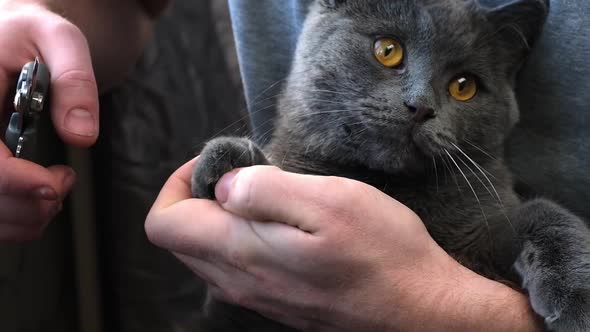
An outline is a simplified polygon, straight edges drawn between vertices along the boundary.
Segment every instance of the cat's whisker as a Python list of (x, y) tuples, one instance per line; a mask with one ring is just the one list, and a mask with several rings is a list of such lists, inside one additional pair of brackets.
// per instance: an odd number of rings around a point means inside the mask
[[(315, 111), (303, 113), (293, 114), (289, 115), (293, 118), (300, 118), (324, 114), (337, 113), (352, 113), (361, 112), (366, 110), (366, 108), (358, 108), (356, 109), (341, 109), (322, 111)], [(265, 107), (260, 109), (259, 109), (254, 112), (253, 113), (267, 109), (272, 107), (279, 106), (277, 105), (269, 105)], [(276, 120), (272, 118), (271, 118), (262, 123), (261, 125), (263, 125)], [(341, 103), (337, 103), (342, 105), (347, 106), (347, 104)]]
[[(474, 171), (460, 156), (456, 155), (456, 159), (458, 159), (471, 173), (479, 182), (485, 189), (493, 200), (497, 200), (500, 206), (500, 210), (505, 217), (506, 215), (502, 201), (496, 198), (492, 192), (488, 187), (483, 181)], [(494, 186), (490, 182), (490, 185), (494, 188), (494, 192), (495, 190)], [(478, 202), (480, 206), (481, 209), (481, 204), (478, 200)], [(481, 212), (484, 214), (484, 220), (485, 218), (485, 213)], [(485, 176), (483, 172), (481, 173)], [(510, 222), (509, 220), (510, 225), (512, 225)], [(467, 179), (466, 180), (469, 182)], [(473, 187), (472, 190), (474, 189)], [(477, 199), (477, 194), (476, 197)], [(489, 225), (488, 228), (489, 230)]]
[[(277, 86), (276, 82), (275, 84), (268, 88), (262, 92), (255, 98), (250, 102), (251, 107), (264, 102), (273, 99), (278, 99), (283, 96), (288, 94), (288, 92), (294, 90), (302, 92), (307, 92), (320, 94), (339, 95), (344, 95), (352, 97), (359, 96), (361, 95), (361, 91), (351, 89), (347, 89), (344, 91), (336, 91), (326, 90), (310, 89), (306, 87), (299, 87), (292, 85), (288, 87), (289, 91), (285, 91), (282, 86), (280, 87), (281, 91), (279, 92), (263, 98), (262, 97), (275, 87)], [(281, 84), (281, 81), (277, 82)]]
[(266, 94), (268, 92), (279, 85), (280, 83), (285, 82), (286, 82), (288, 78), (283, 78), (285, 79), (278, 80), (275, 82), (271, 84), (252, 99), (252, 104), (259, 102), (259, 98), (260, 98)]
[(335, 110), (319, 111), (310, 112), (297, 114), (295, 115), (290, 115), (293, 117), (304, 117), (320, 115), (338, 113), (357, 113), (361, 112), (366, 111), (366, 109), (362, 109), (358, 108), (360, 109), (339, 109)]
[[(229, 129), (233, 126), (239, 123), (244, 121), (249, 118), (253, 115), (257, 113), (268, 109), (277, 106), (277, 104), (273, 104), (271, 105), (267, 105), (264, 107), (258, 109), (252, 110), (250, 112), (231, 123), (220, 130), (216, 133), (210, 136), (209, 140), (210, 140), (219, 136)], [(272, 121), (273, 121), (273, 119), (269, 119), (265, 121), (260, 125), (264, 125)], [(243, 125), (238, 128), (238, 129), (242, 129), (244, 127), (248, 126), (248, 124), (243, 124)], [(245, 112), (245, 108), (243, 111)]]
[(461, 168), (452, 156), (447, 149), (444, 149), (445, 153), (446, 153), (457, 168), (462, 175), (465, 180), (473, 193), (482, 213), (488, 232), (489, 233), (490, 232), (490, 228), (488, 220), (478, 195), (477, 194), (473, 186)]
[(432, 156), (433, 165), (435, 174), (436, 188), (437, 195), (439, 192), (439, 184), (438, 173), (436, 160), (434, 156)]
[[(459, 161), (473, 174), (484, 188), (485, 188), (488, 193), (492, 198), (497, 199), (499, 204), (502, 205), (500, 198), (499, 200), (499, 195), (497, 195), (495, 188), (491, 182), (489, 182), (492, 187), (494, 187), (494, 191), (496, 192), (496, 197), (492, 192), (479, 176), (474, 171), (460, 156), (456, 156)], [(471, 159), (469, 157), (464, 154), (461, 150), (456, 147), (457, 150), (462, 153), (469, 159)], [(481, 170), (476, 166), (479, 171), (481, 172)]]
[[(258, 135), (259, 144), (262, 146), (266, 145), (266, 144), (271, 137), (274, 132), (274, 128), (272, 126), (271, 128), (267, 130), (261, 134)], [(254, 134), (250, 134), (252, 135), (249, 135), (252, 140), (254, 140)], [(268, 120), (264, 122), (263, 121), (263, 125), (269, 122)]]
[[(481, 166), (471, 158), (461, 149), (453, 143), (451, 143), (454, 147), (468, 159), (479, 171), (485, 178), (493, 190), (502, 212), (512, 230), (512, 231), (516, 232), (513, 224), (506, 212), (506, 209), (503, 201), (492, 181), (489, 178), (484, 171), (483, 165)], [(487, 190), (487, 186), (483, 185), (485, 186)]]
[(479, 151), (491, 159), (495, 161), (498, 161), (498, 158), (497, 158), (486, 151), (480, 147), (466, 139), (463, 139), (463, 141)]
[[(280, 168), (283, 169), (284, 167), (285, 162), (290, 151), (291, 150), (287, 149), (284, 154), (280, 163)], [(288, 141), (290, 141), (292, 136), (295, 133), (291, 133), (289, 136)]]
[(455, 183), (460, 194), (461, 193), (462, 195), (462, 191), (460, 187), (459, 183), (455, 174), (452, 170), (452, 166), (450, 161), (446, 155), (441, 155), (445, 158), (442, 158), (443, 161), (447, 170), (448, 170), (451, 177)]
[(303, 90), (299, 90), (301, 91), (317, 93), (324, 93), (333, 94), (350, 96), (351, 95), (350, 92), (333, 91), (329, 90), (315, 89), (307, 89)]
[[(497, 157), (486, 151), (480, 147), (466, 139), (463, 139), (463, 141), (471, 146), (491, 159), (495, 161), (503, 163), (504, 162)], [(528, 184), (528, 182), (517, 174), (513, 173), (512, 175), (514, 179), (515, 179), (522, 183), (527, 184)], [(495, 176), (486, 170), (482, 167), (483, 171), (486, 173), (491, 177), (496, 180), (498, 180)]]
[[(250, 111), (246, 112), (248, 108), (244, 108), (240, 111), (246, 113), (246, 114), (237, 119), (214, 134), (208, 139), (212, 139), (219, 136), (237, 124), (243, 122), (252, 116), (256, 114), (272, 108), (278, 107), (279, 105), (278, 99), (287, 93), (281, 84), (286, 82), (287, 78), (276, 81), (260, 92), (253, 98), (249, 104)], [(313, 93), (335, 95), (358, 96), (361, 92), (349, 88), (347, 91), (335, 91), (324, 89), (317, 89), (301, 88), (294, 86), (290, 86), (289, 90), (296, 90)], [(347, 107), (349, 104), (332, 100), (325, 100), (319, 99), (316, 101), (321, 102), (335, 104), (340, 104)], [(268, 96), (268, 93), (274, 89), (274, 88), (281, 89), (281, 92)], [(242, 131), (244, 127), (248, 127), (250, 126), (246, 123), (235, 129), (235, 131)], [(263, 126), (274, 120), (271, 116), (270, 118), (258, 125)], [(270, 133), (264, 133), (258, 138), (261, 140)], [(304, 74), (307, 70), (295, 72), (291, 74), (299, 73)], [(265, 104), (270, 101), (275, 101), (269, 104)], [(259, 105), (262, 107), (257, 107)]]
[(335, 119), (331, 121), (326, 123), (327, 126), (337, 127), (339, 126), (346, 125), (350, 126), (358, 124), (362, 124), (364, 122), (347, 123), (346, 120), (350, 119), (354, 119), (358, 117), (355, 115), (346, 115), (348, 116), (343, 116)]
[[(260, 98), (266, 94), (274, 88), (281, 88), (280, 84), (288, 81), (289, 77), (290, 76), (286, 76), (285, 78), (277, 80), (276, 81), (269, 84), (268, 87), (261, 91), (255, 96), (252, 99), (251, 104), (253, 105), (261, 100), (258, 99)], [(310, 69), (306, 69), (304, 70), (297, 71), (293, 71), (292, 70), (291, 75), (304, 74), (312, 70)]]
[(438, 155), (439, 161), (440, 159), (445, 167), (441, 170), (443, 170), (444, 182), (446, 184), (448, 183), (447, 172), (446, 173), (447, 168), (444, 160), (443, 159), (443, 155), (439, 152), (438, 151)]
[(315, 102), (325, 104), (339, 105), (346, 106), (350, 106), (351, 104), (350, 102), (346, 102), (334, 100), (330, 100), (315, 98), (312, 97), (305, 100), (308, 103), (312, 102), (311, 103)]
[[(332, 122), (327, 123), (327, 126), (339, 126), (345, 124), (351, 126), (365, 123), (364, 122), (346, 123), (346, 119), (354, 118), (358, 115), (354, 114), (348, 114), (348, 115), (334, 119)], [(303, 116), (309, 116), (318, 114), (323, 113), (348, 113), (356, 110), (331, 110), (329, 111), (324, 111), (316, 112), (301, 114), (296, 115), (296, 117)], [(283, 168), (286, 161), (289, 153), (289, 151), (285, 151), (285, 152), (281, 159), (280, 163), (280, 167)], [(274, 129), (269, 129), (259, 138), (264, 141), (264, 137), (274, 132)], [(306, 154), (309, 152), (310, 146), (308, 145), (305, 152)], [(290, 140), (293, 134), (292, 132), (287, 140)], [(362, 132), (368, 128), (365, 128), (361, 130)]]
[[(352, 136), (351, 134), (351, 139), (356, 139), (358, 138), (364, 133), (370, 129), (369, 126), (358, 131), (355, 131)], [(366, 140), (369, 138), (366, 138), (365, 141), (366, 143)]]
[(470, 157), (459, 147), (455, 144), (451, 143), (453, 146), (475, 166), (485, 178), (489, 184), (492, 188), (498, 201), (503, 209), (504, 209), (504, 205), (502, 200), (492, 181), (490, 179), (486, 174), (487, 170), (486, 172), (484, 172), (484, 168), (481, 166)]
[[(347, 123), (346, 120), (357, 117), (357, 114), (346, 114), (348, 115), (338, 117), (330, 122), (325, 123), (328, 126), (337, 127), (345, 124), (350, 126), (364, 123), (363, 122)], [(291, 115), (292, 119), (320, 114), (329, 113), (351, 113), (357, 110), (331, 110), (329, 111), (324, 111), (309, 113), (299, 114), (295, 115)], [(268, 134), (272, 134), (274, 130), (272, 128), (263, 135), (265, 136)], [(366, 130), (365, 127), (362, 131)], [(355, 132), (356, 135), (359, 132)]]
[(359, 122), (347, 123), (345, 124), (348, 126), (353, 126), (357, 125), (366, 124), (366, 121), (357, 121)]

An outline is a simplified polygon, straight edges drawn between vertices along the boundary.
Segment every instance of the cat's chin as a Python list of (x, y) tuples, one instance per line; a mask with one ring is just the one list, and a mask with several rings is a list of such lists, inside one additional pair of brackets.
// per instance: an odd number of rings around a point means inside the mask
[[(424, 173), (428, 167), (426, 163), (431, 161), (431, 157), (426, 156), (416, 145), (412, 143), (401, 149), (391, 150), (385, 157), (377, 158), (373, 155), (359, 162), (369, 169), (390, 174), (405, 175), (418, 175)], [(383, 152), (392, 148), (383, 146)]]
[[(450, 144), (446, 142), (442, 142), (439, 138), (438, 140), (436, 133), (432, 131), (422, 127), (416, 127), (412, 132), (410, 136), (411, 142), (422, 155), (427, 159), (438, 158), (441, 154), (445, 155), (445, 146)], [(446, 149), (452, 149), (450, 146)]]

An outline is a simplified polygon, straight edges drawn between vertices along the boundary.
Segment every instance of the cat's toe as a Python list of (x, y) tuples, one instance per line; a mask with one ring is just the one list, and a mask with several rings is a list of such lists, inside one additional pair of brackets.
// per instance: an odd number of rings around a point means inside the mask
[(529, 295), (532, 306), (536, 313), (544, 318), (546, 327), (551, 331), (561, 332), (590, 331), (590, 289), (582, 280), (590, 280), (590, 274), (584, 273), (584, 275), (570, 273), (565, 276), (563, 275), (547, 273), (548, 278), (546, 278), (541, 282), (533, 282), (529, 284)]
[(251, 141), (245, 138), (221, 137), (208, 142), (201, 153), (193, 172), (191, 182), (191, 189), (193, 197), (198, 198), (215, 199), (215, 186), (221, 177), (225, 174), (236, 168), (246, 167), (268, 163), (261, 149)]
[(565, 332), (590, 331), (590, 292), (587, 288), (583, 290), (575, 290), (568, 296), (557, 300), (562, 305), (559, 313), (545, 318), (546, 325), (550, 331)]

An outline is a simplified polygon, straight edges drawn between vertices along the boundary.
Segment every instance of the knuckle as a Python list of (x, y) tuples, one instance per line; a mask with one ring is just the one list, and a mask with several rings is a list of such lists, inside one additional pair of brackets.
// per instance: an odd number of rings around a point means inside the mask
[(41, 20), (49, 15), (55, 15), (41, 5), (37, 3), (20, 3), (17, 1), (0, 1), (0, 10), (2, 14), (2, 21), (10, 21), (19, 24), (23, 23), (27, 24), (32, 21), (37, 22)]
[(227, 258), (230, 264), (240, 270), (244, 270), (244, 266), (243, 257), (240, 251), (231, 248), (227, 250)]
[(374, 188), (355, 180), (338, 177), (326, 177), (320, 185), (320, 188), (326, 188), (316, 196), (314, 203), (318, 209), (321, 220), (327, 220), (341, 226), (336, 228), (343, 238), (349, 238), (352, 232), (359, 231), (363, 226), (362, 220), (367, 216), (362, 212), (372, 207)]
[(226, 250), (226, 258), (231, 266), (239, 270), (247, 273), (249, 269), (249, 265), (251, 261), (252, 254), (243, 248), (239, 248), (235, 245), (229, 245)]
[(329, 192), (329, 195), (325, 195), (324, 203), (332, 213), (340, 213), (344, 207), (350, 207), (358, 205), (358, 196), (366, 190), (359, 182), (350, 179), (338, 177), (327, 177), (321, 185), (323, 187)]
[(154, 244), (158, 244), (159, 237), (161, 230), (158, 214), (154, 212), (150, 212), (148, 215), (144, 224), (144, 230), (149, 241)]
[(56, 36), (67, 37), (68, 39), (79, 40), (85, 40), (82, 32), (77, 26), (70, 22), (65, 19), (58, 16), (54, 16), (54, 18), (49, 20), (45, 19), (45, 24), (40, 27), (40, 28), (44, 36)]
[(231, 191), (230, 200), (232, 204), (248, 214), (249, 213), (255, 214), (261, 210), (261, 203), (267, 199), (268, 192), (264, 192), (268, 189), (269, 182), (272, 182), (271, 178), (281, 170), (274, 166), (252, 166), (254, 167), (243, 168), (236, 176)]
[[(75, 25), (65, 19), (56, 16), (56, 18), (48, 20), (38, 27), (40, 30), (40, 35), (45, 37), (45, 40), (50, 40), (52, 36), (59, 36), (59, 38), (62, 42), (67, 41), (68, 45), (62, 45), (61, 47), (80, 49), (86, 48), (90, 53), (88, 43), (82, 31)], [(85, 87), (94, 87), (96, 84), (92, 70), (92, 68), (71, 68), (59, 72), (51, 79), (57, 84), (61, 84), (72, 85), (77, 87), (81, 84)]]
[(255, 208), (257, 192), (259, 187), (258, 184), (268, 172), (264, 167), (250, 167), (242, 170), (236, 175), (231, 193), (231, 198), (232, 202), (247, 211), (251, 211)]
[(9, 32), (14, 33), (18, 31), (27, 31), (23, 29), (26, 28), (33, 23), (31, 22), (35, 20), (31, 17), (32, 16), (22, 12), (22, 10), (15, 10), (11, 15), (7, 15), (3, 16), (0, 20), (3, 34)]
[[(54, 84), (61, 89), (84, 89), (84, 95), (80, 95), (75, 97), (88, 97), (86, 90), (88, 89), (97, 90), (97, 84), (94, 77), (93, 73), (89, 70), (79, 69), (67, 69), (60, 73), (54, 80)], [(94, 96), (92, 95), (92, 100), (94, 100)]]

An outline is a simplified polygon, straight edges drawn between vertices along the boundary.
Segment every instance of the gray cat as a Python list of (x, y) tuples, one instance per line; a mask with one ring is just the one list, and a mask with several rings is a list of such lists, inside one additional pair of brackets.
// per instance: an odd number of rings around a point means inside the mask
[[(271, 141), (262, 149), (246, 138), (217, 138), (206, 145), (192, 177), (194, 197), (214, 199), (214, 186), (222, 175), (234, 168), (262, 164), (273, 164), (287, 171), (354, 178), (372, 185), (405, 204), (419, 215), (438, 244), (461, 263), (486, 277), (517, 283), (528, 293), (533, 310), (544, 318), (548, 329), (558, 331), (590, 331), (590, 231), (581, 220), (556, 204), (543, 199), (522, 202), (514, 191), (512, 178), (502, 158), (505, 139), (519, 118), (514, 89), (515, 77), (546, 18), (548, 6), (545, 0), (514, 0), (498, 5), (498, 1), (449, 0), (317, 0), (312, 6), (298, 45), (292, 70), (280, 99), (278, 121)], [(243, 309), (212, 301), (208, 304), (206, 321), (213, 331), (280, 331), (289, 329)]]

